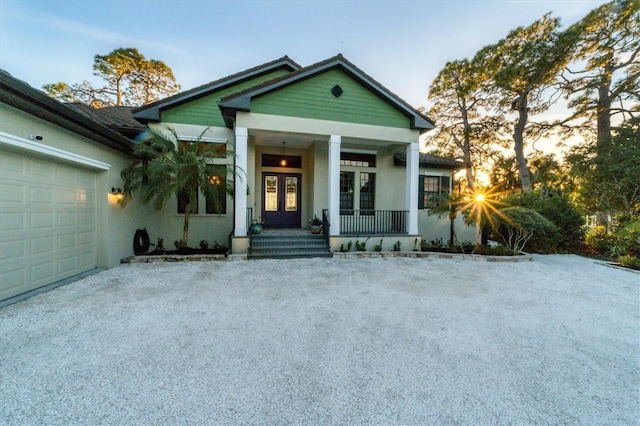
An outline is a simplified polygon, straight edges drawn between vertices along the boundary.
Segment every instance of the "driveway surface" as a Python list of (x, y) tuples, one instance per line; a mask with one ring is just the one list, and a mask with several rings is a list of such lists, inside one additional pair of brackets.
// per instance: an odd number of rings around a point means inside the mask
[(428, 259), (275, 260), (122, 265), (0, 310), (0, 424), (558, 424), (638, 424), (640, 417), (640, 274), (611, 268), (579, 256), (535, 256), (531, 263), (490, 263), (466, 260)]

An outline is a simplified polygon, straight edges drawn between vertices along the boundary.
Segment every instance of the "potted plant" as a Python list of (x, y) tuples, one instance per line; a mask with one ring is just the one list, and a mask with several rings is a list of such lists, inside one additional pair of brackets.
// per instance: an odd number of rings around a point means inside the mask
[(254, 234), (259, 234), (262, 232), (264, 223), (264, 219), (260, 216), (257, 220), (253, 218), (251, 225), (251, 233)]
[(319, 219), (315, 214), (314, 217), (308, 221), (310, 230), (312, 234), (319, 234), (322, 230), (322, 226), (323, 224), (321, 219)]

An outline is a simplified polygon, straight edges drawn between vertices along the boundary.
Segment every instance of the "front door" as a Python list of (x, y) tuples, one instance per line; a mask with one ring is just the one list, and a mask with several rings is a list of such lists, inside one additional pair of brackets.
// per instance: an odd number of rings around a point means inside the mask
[(301, 174), (279, 173), (263, 173), (262, 216), (265, 222), (265, 227), (280, 228), (301, 228)]

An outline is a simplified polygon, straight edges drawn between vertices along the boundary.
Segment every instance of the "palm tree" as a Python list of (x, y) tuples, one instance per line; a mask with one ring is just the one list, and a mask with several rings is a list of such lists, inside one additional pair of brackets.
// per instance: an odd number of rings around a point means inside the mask
[[(136, 194), (144, 205), (153, 202), (154, 208), (159, 211), (163, 209), (170, 198), (177, 196), (184, 202), (184, 223), (180, 247), (188, 247), (188, 230), (190, 216), (197, 203), (197, 195), (198, 189), (204, 194), (212, 194), (220, 184), (225, 186), (221, 189), (232, 195), (233, 183), (225, 177), (229, 175), (236, 176), (236, 166), (229, 164), (221, 164), (215, 159), (222, 159), (233, 155), (232, 151), (226, 149), (226, 145), (201, 142), (203, 135), (207, 132), (208, 128), (193, 142), (179, 141), (176, 132), (168, 128), (169, 134), (154, 129), (147, 134), (147, 138), (137, 143), (134, 147), (135, 162), (121, 172), (121, 176), (124, 182), (124, 202), (129, 202)], [(223, 168), (223, 172), (214, 174), (215, 167)]]

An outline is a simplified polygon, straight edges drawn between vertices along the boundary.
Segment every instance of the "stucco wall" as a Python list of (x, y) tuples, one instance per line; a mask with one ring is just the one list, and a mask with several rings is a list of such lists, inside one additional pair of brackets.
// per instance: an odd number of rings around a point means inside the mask
[[(201, 240), (205, 240), (210, 244), (218, 243), (226, 246), (230, 245), (229, 236), (233, 229), (233, 197), (227, 194), (227, 205), (226, 214), (205, 214), (205, 196), (200, 192), (199, 197), (199, 214), (191, 214), (189, 222), (189, 236), (188, 245), (196, 248)], [(158, 238), (163, 238), (165, 249), (171, 250), (175, 249), (173, 242), (181, 239), (185, 215), (177, 213), (177, 197), (171, 197), (162, 211), (155, 211), (149, 206), (150, 211), (144, 219), (145, 226), (149, 234), (152, 243), (156, 243)], [(150, 123), (150, 127), (160, 130), (173, 129), (179, 137), (213, 139), (226, 141), (228, 150), (233, 151), (233, 133), (228, 128), (181, 124), (179, 123), (166, 123), (156, 124)], [(240, 185), (246, 185), (246, 171), (241, 171), (238, 180)], [(234, 157), (230, 156), (225, 163), (232, 163)]]
[(122, 258), (133, 255), (132, 243), (135, 230), (146, 225), (144, 218), (149, 216), (148, 209), (135, 203), (124, 209), (116, 203), (114, 198), (110, 193), (112, 187), (123, 187), (119, 172), (131, 162), (130, 158), (126, 155), (29, 114), (4, 104), (0, 104), (0, 130), (20, 138), (28, 139), (31, 134), (44, 136), (39, 143), (68, 152), (109, 164), (111, 168), (107, 171), (91, 169), (96, 173), (97, 245), (96, 267), (108, 268), (117, 265)]

